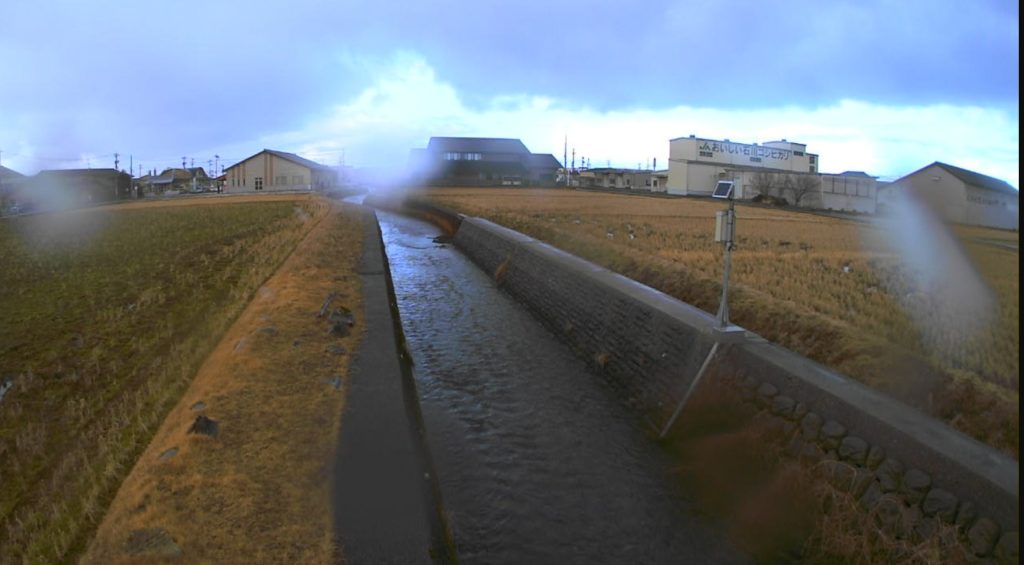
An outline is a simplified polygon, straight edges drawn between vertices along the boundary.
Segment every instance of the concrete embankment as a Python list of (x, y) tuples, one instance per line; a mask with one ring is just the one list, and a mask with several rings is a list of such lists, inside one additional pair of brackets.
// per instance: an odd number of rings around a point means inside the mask
[[(924, 531), (941, 522), (961, 525), (972, 550), (979, 555), (1013, 556), (1018, 551), (1019, 465), (1009, 457), (895, 400), (816, 363), (748, 332), (740, 342), (728, 345), (720, 355), (710, 378), (726, 379), (742, 389), (745, 397), (779, 419), (794, 434), (792, 449), (826, 463), (833, 482), (854, 493), (867, 508), (876, 508), (883, 501), (897, 499), (894, 513)], [(465, 218), (444, 210), (431, 210), (431, 214), (459, 224), (454, 243), (599, 372), (658, 429), (668, 420), (691, 381), (712, 342), (713, 316), (662, 293), (514, 231), (478, 218)], [(430, 205), (416, 203), (421, 214)]]

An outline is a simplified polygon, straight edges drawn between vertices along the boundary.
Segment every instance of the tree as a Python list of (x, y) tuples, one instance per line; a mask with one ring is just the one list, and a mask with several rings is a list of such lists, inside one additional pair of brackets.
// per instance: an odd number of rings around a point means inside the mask
[(770, 196), (774, 186), (774, 180), (772, 174), (765, 172), (758, 172), (753, 177), (751, 181), (752, 188), (761, 195)]
[(790, 189), (794, 200), (794, 204), (799, 206), (804, 198), (808, 195), (819, 191), (821, 181), (817, 175), (807, 174), (798, 174), (792, 182)]

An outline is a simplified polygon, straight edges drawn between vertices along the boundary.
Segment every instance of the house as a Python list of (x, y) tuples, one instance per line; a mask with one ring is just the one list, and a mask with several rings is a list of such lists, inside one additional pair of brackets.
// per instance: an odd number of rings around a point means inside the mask
[(8, 213), (16, 213), (20, 211), (21, 207), (16, 198), (16, 191), (23, 181), (25, 176), (9, 168), (0, 165), (0, 215)]
[(321, 191), (334, 188), (337, 184), (337, 170), (291, 153), (267, 149), (264, 149), (258, 153), (238, 162), (224, 170), (225, 183), (223, 189), (227, 193), (253, 192), (260, 191), (317, 190)]
[(128, 199), (132, 197), (132, 179), (129, 174), (112, 168), (102, 169), (78, 169), (44, 170), (23, 182), (18, 197), (28, 203), (32, 209), (46, 210), (72, 208), (97, 203)]
[(532, 154), (519, 139), (501, 138), (431, 137), (426, 148), (411, 150), (409, 157), (409, 171), (414, 180), (429, 185), (458, 186), (554, 186), (561, 164), (552, 154)]
[(1019, 230), (1019, 191), (1004, 181), (979, 173), (944, 163), (934, 162), (893, 182), (889, 189), (892, 193), (890, 200), (902, 197), (909, 197), (920, 203), (927, 205), (948, 222), (1005, 229)]
[[(585, 188), (597, 188), (657, 192), (664, 192), (664, 187), (662, 181), (663, 179), (658, 176), (656, 171), (639, 169), (606, 168), (592, 168), (583, 170), (577, 175), (579, 182), (575, 185)], [(667, 179), (667, 170), (663, 176)]]

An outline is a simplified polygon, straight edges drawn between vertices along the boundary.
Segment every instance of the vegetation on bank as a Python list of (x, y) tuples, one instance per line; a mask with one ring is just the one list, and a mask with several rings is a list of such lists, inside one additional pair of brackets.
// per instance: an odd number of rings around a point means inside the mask
[[(978, 331), (965, 331), (972, 325), (949, 316), (940, 294), (924, 288), (886, 243), (887, 233), (868, 223), (740, 204), (730, 303), (732, 321), (782, 345), (896, 397), (1015, 457), (1019, 456), (1019, 260), (1017, 232), (961, 227), (954, 228), (965, 251), (995, 296), (994, 318)], [(590, 260), (710, 312), (717, 311), (722, 273), (722, 247), (713, 241), (714, 214), (723, 204), (703, 199), (672, 199), (560, 190), (491, 189), (433, 189), (416, 195), (468, 215), (484, 217)]]
[(341, 419), (348, 386), (347, 369), (351, 351), (355, 350), (363, 329), (359, 277), (355, 274), (362, 251), (363, 222), (368, 220), (355, 209), (335, 204), (259, 291), (200, 368), (190, 387), (165, 419), (118, 492), (81, 562), (106, 563), (128, 560), (151, 561), (164, 555), (179, 555), (187, 562), (336, 563), (340, 555), (331, 521), (330, 468), (337, 445)]
[(119, 485), (217, 341), (263, 284), (328, 208), (323, 200), (296, 196), (254, 202), (228, 198), (171, 205), (129, 205), (0, 220), (0, 380), (10, 385), (0, 404), (0, 553), (9, 561), (52, 562), (69, 560), (83, 550)]

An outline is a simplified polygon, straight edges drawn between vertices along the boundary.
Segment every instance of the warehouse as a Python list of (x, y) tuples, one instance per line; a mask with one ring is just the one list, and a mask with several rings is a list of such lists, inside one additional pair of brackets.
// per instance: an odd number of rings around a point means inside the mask
[(287, 152), (265, 149), (225, 169), (225, 192), (232, 193), (264, 191), (308, 190), (326, 190), (334, 187), (337, 183), (337, 172), (329, 167)]
[(446, 186), (554, 186), (556, 173), (562, 167), (554, 155), (531, 153), (519, 139), (502, 138), (431, 137), (426, 148), (410, 150), (409, 159), (409, 172), (417, 182), (429, 185)]
[(711, 193), (719, 180), (730, 180), (735, 183), (734, 194), (737, 199), (749, 200), (759, 196), (771, 196), (796, 206), (873, 214), (876, 210), (876, 179), (862, 172), (850, 171), (838, 174), (821, 174), (819, 155), (807, 152), (806, 144), (791, 142), (785, 139), (757, 144), (736, 143), (729, 140), (716, 140), (692, 136), (670, 139), (669, 169), (667, 180), (668, 194), (707, 196)]
[(940, 162), (936, 162), (894, 181), (888, 189), (894, 199), (904, 196), (910, 196), (916, 201), (927, 205), (949, 222), (1004, 229), (1019, 230), (1019, 191), (1004, 181), (979, 173)]

